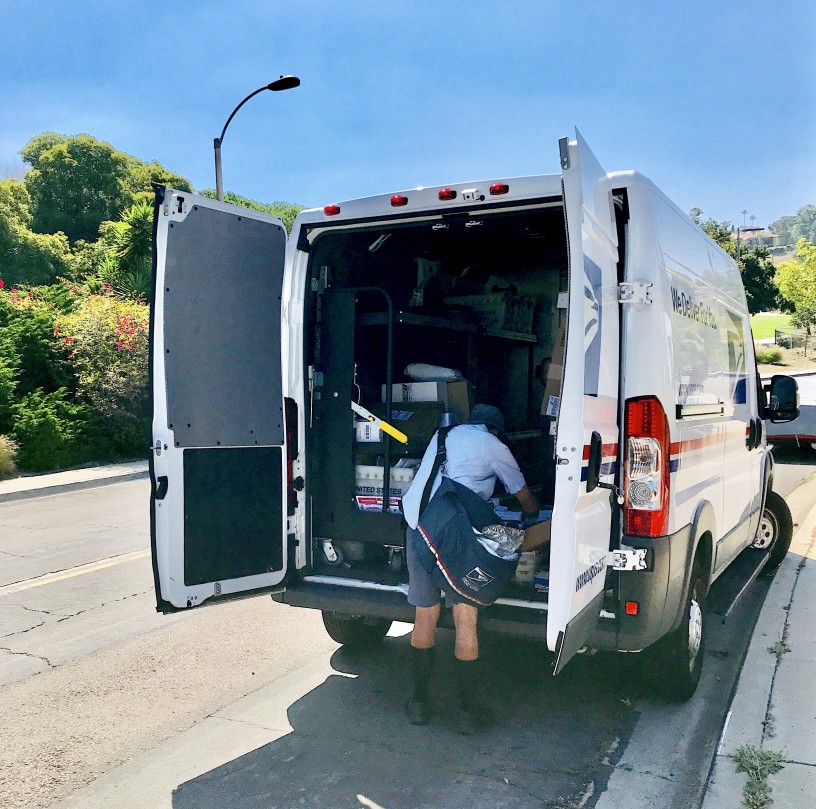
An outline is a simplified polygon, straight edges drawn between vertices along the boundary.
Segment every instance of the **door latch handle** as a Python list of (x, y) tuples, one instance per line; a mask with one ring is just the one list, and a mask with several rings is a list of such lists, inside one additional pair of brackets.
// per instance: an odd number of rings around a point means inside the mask
[(159, 476), (157, 479), (158, 486), (155, 492), (155, 500), (163, 500), (167, 493), (169, 486), (168, 476)]

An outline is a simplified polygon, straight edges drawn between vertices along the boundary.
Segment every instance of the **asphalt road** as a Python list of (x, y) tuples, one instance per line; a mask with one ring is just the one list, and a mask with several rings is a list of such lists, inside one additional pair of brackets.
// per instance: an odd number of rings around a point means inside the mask
[[(593, 807), (609, 776), (625, 765), (634, 725), (649, 728), (650, 765), (631, 775), (633, 793), (643, 794), (644, 780), (673, 785), (672, 807), (694, 805), (768, 581), (758, 581), (725, 625), (712, 625), (703, 679), (697, 697), (684, 705), (668, 705), (653, 698), (637, 684), (634, 656), (584, 656), (573, 661), (560, 678), (549, 677), (549, 656), (542, 645), (486, 637), (482, 656), (500, 724), (482, 736), (466, 740), (454, 734), (448, 708), (452, 636), (441, 633), (439, 718), (427, 728), (408, 727), (402, 714), (408, 667), (407, 627), (397, 625), (381, 649), (368, 655), (341, 649), (325, 635), (318, 612), (290, 608), (260, 597), (168, 617), (155, 614), (148, 547), (147, 480), (0, 505), (0, 735), (0, 804), (4, 807), (197, 807), (406, 807)], [(813, 470), (812, 465), (778, 465), (777, 488), (784, 493)]]

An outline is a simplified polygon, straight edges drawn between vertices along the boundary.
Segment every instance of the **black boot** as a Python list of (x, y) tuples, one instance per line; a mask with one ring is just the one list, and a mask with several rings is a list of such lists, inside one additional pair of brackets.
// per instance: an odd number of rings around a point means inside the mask
[(411, 697), (406, 705), (406, 713), (412, 725), (425, 725), (429, 721), (431, 713), (429, 689), (435, 660), (435, 647), (421, 649), (411, 646), (411, 664), (413, 688)]
[(490, 707), (479, 700), (476, 696), (479, 692), (478, 676), (479, 668), (479, 660), (465, 661), (455, 658), (454, 663), (455, 677), (459, 695), (459, 710), (457, 720), (457, 731), (464, 735), (471, 735), (494, 724), (495, 718)]

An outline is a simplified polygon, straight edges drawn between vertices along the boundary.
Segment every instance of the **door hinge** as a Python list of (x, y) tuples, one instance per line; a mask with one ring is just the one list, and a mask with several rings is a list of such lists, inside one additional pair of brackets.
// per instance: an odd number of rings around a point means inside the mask
[(637, 281), (639, 282), (623, 282), (618, 285), (619, 292), (618, 299), (619, 303), (633, 304), (636, 308), (640, 308), (645, 305), (652, 303), (651, 290), (652, 284), (647, 282)]
[(624, 571), (629, 571), (644, 570), (648, 569), (647, 553), (647, 549), (627, 548), (621, 548), (609, 552), (607, 559), (608, 567), (615, 570)]
[(569, 141), (567, 137), (559, 139), (559, 145), (560, 161), (562, 170), (567, 170), (570, 168)]

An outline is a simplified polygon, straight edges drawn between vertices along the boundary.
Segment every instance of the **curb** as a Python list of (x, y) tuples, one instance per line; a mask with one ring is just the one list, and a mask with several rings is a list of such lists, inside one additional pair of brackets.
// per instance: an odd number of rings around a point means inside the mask
[(105, 477), (59, 483), (53, 485), (8, 492), (0, 492), (0, 503), (11, 502), (49, 496), (64, 493), (100, 487), (149, 477), (149, 471), (145, 470), (116, 474)]
[[(766, 716), (773, 703), (775, 692), (777, 700), (783, 698), (775, 687), (776, 674), (779, 664), (768, 652), (769, 645), (784, 638), (789, 626), (789, 611), (805, 560), (795, 560), (794, 556), (788, 555), (774, 575), (774, 580), (767, 594), (749, 644), (717, 747), (713, 754), (700, 809), (741, 809), (743, 805), (743, 790), (747, 780), (746, 774), (737, 772), (733, 756), (742, 745), (764, 746)], [(800, 549), (816, 529), (816, 505), (813, 505), (800, 523), (791, 546)]]

